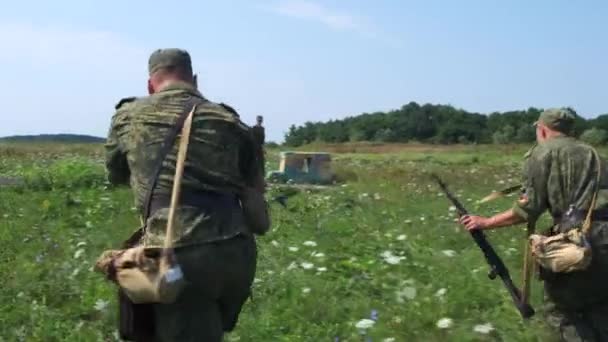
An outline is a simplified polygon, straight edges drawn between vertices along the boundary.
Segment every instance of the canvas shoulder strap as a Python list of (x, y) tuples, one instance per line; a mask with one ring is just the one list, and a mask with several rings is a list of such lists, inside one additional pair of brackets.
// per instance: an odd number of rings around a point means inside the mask
[(163, 163), (166, 157), (173, 147), (177, 136), (181, 130), (193, 106), (206, 101), (204, 98), (192, 97), (184, 103), (184, 107), (175, 124), (166, 136), (160, 148), (155, 161), (153, 173), (148, 186), (148, 190), (144, 199), (142, 218), (142, 227), (136, 231), (126, 240), (124, 244), (126, 247), (130, 247), (139, 241), (144, 232), (145, 223), (150, 215), (150, 208), (154, 191), (159, 176), (162, 170)]

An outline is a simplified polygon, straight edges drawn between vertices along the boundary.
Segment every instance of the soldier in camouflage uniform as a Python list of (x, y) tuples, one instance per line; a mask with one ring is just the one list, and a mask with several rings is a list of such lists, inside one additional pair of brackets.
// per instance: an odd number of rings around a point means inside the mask
[(256, 125), (252, 127), (252, 129), (254, 136), (256, 140), (260, 145), (264, 145), (265, 141), (265, 130), (263, 126), (263, 117), (261, 116), (257, 116), (256, 119)]
[[(253, 187), (263, 191), (263, 176), (259, 172), (260, 156), (255, 148), (250, 128), (241, 122), (237, 113), (230, 106), (210, 102), (197, 90), (188, 52), (177, 49), (156, 50), (149, 58), (149, 96), (140, 98), (125, 98), (117, 104), (106, 145), (106, 164), (111, 183), (131, 185), (137, 207), (141, 211), (160, 145), (184, 108), (187, 100), (195, 98), (200, 101), (193, 117), (191, 135), (183, 177), (180, 204), (176, 212), (175, 253), (189, 286), (174, 304), (154, 304), (157, 341), (221, 341), (224, 331), (231, 331), (235, 326), (242, 306), (249, 296), (256, 268), (256, 242), (243, 220), (243, 215), (237, 195), (244, 187)], [(166, 159), (155, 189), (150, 214), (141, 245), (162, 247), (168, 215), (178, 144), (176, 143)]]
[[(524, 169), (524, 193), (511, 209), (491, 217), (463, 216), (460, 221), (468, 230), (477, 229), (491, 229), (525, 222), (534, 223), (547, 210), (553, 218), (555, 224), (550, 234), (565, 232), (574, 225), (580, 226), (585, 218), (595, 190), (598, 163), (600, 163), (591, 147), (569, 136), (574, 123), (574, 116), (568, 109), (550, 109), (543, 112), (536, 123), (537, 145), (527, 153)], [(540, 274), (544, 283), (548, 306), (547, 315), (549, 324), (557, 328), (563, 341), (608, 341), (608, 191), (608, 174), (602, 166), (599, 191), (592, 217), (593, 221), (589, 237), (593, 253), (591, 265), (586, 270), (567, 273), (554, 273), (543, 268)]]
[[(256, 118), (256, 125), (252, 127), (252, 132), (254, 136), (254, 138), (258, 144), (258, 148), (260, 149), (260, 153), (265, 157), (265, 153), (264, 147), (265, 141), (265, 129), (262, 124), (263, 124), (263, 117), (258, 115)], [(265, 158), (264, 158), (261, 164), (262, 166), (262, 173), (265, 173)]]

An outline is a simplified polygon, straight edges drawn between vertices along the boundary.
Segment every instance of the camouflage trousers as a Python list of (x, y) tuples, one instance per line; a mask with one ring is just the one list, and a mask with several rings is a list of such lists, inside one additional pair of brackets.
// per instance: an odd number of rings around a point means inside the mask
[(608, 304), (599, 305), (582, 311), (572, 311), (560, 309), (552, 302), (546, 303), (546, 313), (547, 323), (558, 332), (559, 341), (566, 342), (599, 342), (608, 341)]
[(249, 296), (255, 273), (257, 256), (255, 240), (252, 236), (241, 235), (228, 240), (212, 243), (184, 247), (176, 249), (177, 260), (182, 268), (189, 285), (175, 303), (166, 305), (160, 304), (154, 304), (156, 341), (222, 341), (224, 332), (232, 331), (236, 325), (241, 309)]

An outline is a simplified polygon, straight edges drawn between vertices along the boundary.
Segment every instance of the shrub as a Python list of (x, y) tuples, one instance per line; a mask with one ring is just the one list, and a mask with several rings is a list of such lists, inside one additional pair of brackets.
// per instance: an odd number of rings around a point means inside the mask
[(590, 129), (586, 130), (581, 134), (580, 139), (585, 142), (592, 145), (601, 145), (605, 144), (608, 139), (608, 131), (603, 129), (595, 128)]

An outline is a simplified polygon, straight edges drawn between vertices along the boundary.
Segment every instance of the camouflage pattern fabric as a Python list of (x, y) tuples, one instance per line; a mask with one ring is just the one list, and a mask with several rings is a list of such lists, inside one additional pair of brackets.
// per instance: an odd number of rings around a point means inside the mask
[[(106, 145), (106, 167), (109, 173), (109, 180), (114, 184), (129, 184), (134, 192), (136, 206), (141, 212), (157, 155), (164, 138), (183, 110), (183, 104), (191, 97), (205, 98), (192, 85), (178, 81), (159, 92), (143, 98), (128, 98), (120, 102), (113, 117)], [(226, 105), (206, 101), (198, 106), (193, 121), (190, 141), (182, 184), (182, 194), (208, 191), (221, 194), (236, 194), (247, 186), (254, 186), (262, 176), (258, 167), (261, 157), (255, 146), (250, 128), (242, 123), (237, 113)], [(239, 205), (218, 206), (218, 210), (209, 210), (199, 206), (181, 205), (177, 211), (177, 220), (174, 243), (176, 247), (231, 238), (247, 231), (240, 214)], [(147, 246), (162, 246), (169, 208), (163, 208), (151, 214), (143, 243)], [(153, 195), (170, 196), (172, 188), (178, 145), (177, 141), (166, 159)]]
[[(524, 168), (524, 185), (525, 193), (513, 206), (515, 213), (533, 223), (547, 210), (556, 221), (573, 205), (574, 209), (585, 212), (589, 207), (595, 187), (598, 163), (591, 147), (571, 137), (559, 136), (539, 144), (529, 151)], [(586, 270), (568, 273), (552, 273), (543, 269), (541, 273), (550, 309), (547, 314), (552, 325), (560, 328), (560, 333), (563, 341), (608, 341), (607, 325), (608, 319), (608, 292), (605, 288), (608, 284), (608, 222), (596, 220), (592, 224), (589, 237), (593, 253), (591, 264)], [(608, 174), (603, 167), (595, 210), (605, 210), (608, 206)], [(565, 232), (569, 227), (558, 224), (554, 233)], [(577, 218), (576, 224), (581, 225), (585, 215)]]
[[(553, 217), (559, 217), (566, 212), (571, 204), (577, 209), (585, 210), (589, 205), (594, 191), (597, 163), (592, 149), (588, 146), (571, 137), (561, 136), (549, 140), (537, 146), (531, 150), (524, 166), (524, 186), (527, 200), (517, 203), (513, 208), (517, 214), (531, 222), (535, 222), (542, 213), (548, 210)], [(596, 209), (608, 209), (608, 173), (603, 169), (601, 189), (598, 195)]]
[(256, 270), (256, 248), (253, 236), (242, 235), (233, 239), (202, 245), (198, 247), (190, 246), (176, 249), (176, 258), (187, 276), (188, 285), (175, 303), (169, 304), (156, 304), (154, 308), (157, 324), (157, 332), (156, 341), (179, 342), (200, 341), (217, 342), (222, 341), (223, 333), (232, 331), (236, 325), (243, 305), (249, 297)]

